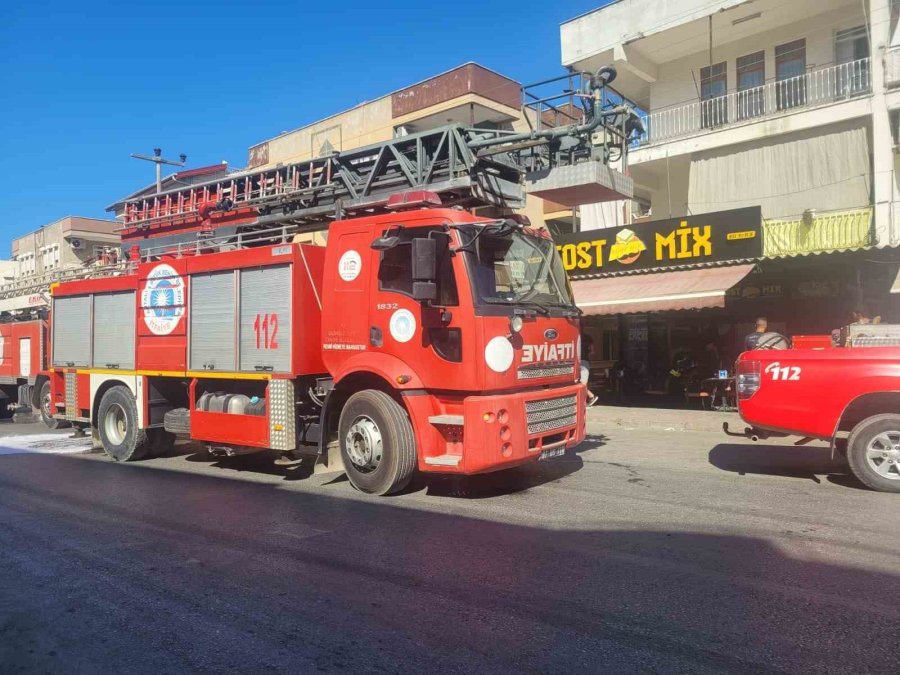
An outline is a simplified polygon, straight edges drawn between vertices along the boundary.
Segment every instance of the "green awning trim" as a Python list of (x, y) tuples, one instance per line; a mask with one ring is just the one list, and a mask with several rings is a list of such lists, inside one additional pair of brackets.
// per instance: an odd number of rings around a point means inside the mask
[(819, 214), (805, 222), (802, 217), (780, 220), (763, 220), (763, 257), (780, 257), (865, 248), (872, 245), (872, 234), (871, 230), (872, 210), (870, 206), (865, 208)]

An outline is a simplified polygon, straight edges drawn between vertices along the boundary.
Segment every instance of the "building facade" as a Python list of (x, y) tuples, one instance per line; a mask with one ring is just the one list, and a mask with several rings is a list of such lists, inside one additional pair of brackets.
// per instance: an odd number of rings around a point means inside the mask
[(711, 377), (715, 360), (728, 369), (757, 316), (767, 316), (771, 329), (791, 335), (827, 332), (850, 321), (853, 309), (862, 309), (900, 323), (900, 308), (891, 290), (897, 270), (900, 229), (900, 189), (898, 185), (898, 116), (900, 112), (900, 36), (897, 29), (899, 2), (890, 0), (679, 0), (663, 3), (620, 0), (561, 25), (562, 64), (572, 70), (589, 72), (612, 63), (619, 73), (613, 86), (639, 110), (644, 129), (629, 153), (629, 172), (634, 181), (635, 203), (582, 207), (581, 230), (619, 229), (597, 239), (615, 240), (622, 228), (640, 237), (667, 222), (693, 229), (714, 221), (737, 236), (754, 228), (728, 219), (748, 208), (758, 209), (757, 254), (744, 258), (679, 259), (676, 266), (652, 265), (639, 273), (615, 260), (602, 269), (574, 270), (576, 294), (592, 318), (586, 322), (600, 359), (645, 378), (634, 387), (655, 391), (686, 352)]
[(100, 259), (105, 251), (119, 247), (120, 239), (118, 232), (119, 223), (114, 221), (74, 216), (67, 216), (12, 241), (12, 258), (17, 264), (16, 278), (38, 277), (59, 270), (76, 269), (92, 263)]
[[(248, 153), (248, 168), (266, 168), (366, 146), (400, 136), (458, 123), (466, 126), (521, 131), (529, 130), (528, 110), (522, 105), (521, 83), (474, 63), (468, 63), (451, 70), (324, 119), (280, 135), (252, 146)], [(529, 196), (524, 212), (535, 225), (547, 225), (554, 232), (572, 232), (575, 228), (575, 216), (571, 208)], [(546, 118), (545, 125), (554, 121)]]

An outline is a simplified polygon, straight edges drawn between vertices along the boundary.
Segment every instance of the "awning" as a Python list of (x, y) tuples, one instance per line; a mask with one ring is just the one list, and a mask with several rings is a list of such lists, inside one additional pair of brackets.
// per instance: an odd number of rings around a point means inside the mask
[(744, 279), (753, 269), (755, 264), (741, 265), (633, 275), (586, 280), (576, 280), (572, 282), (576, 303), (587, 315), (605, 315), (724, 307), (726, 291)]

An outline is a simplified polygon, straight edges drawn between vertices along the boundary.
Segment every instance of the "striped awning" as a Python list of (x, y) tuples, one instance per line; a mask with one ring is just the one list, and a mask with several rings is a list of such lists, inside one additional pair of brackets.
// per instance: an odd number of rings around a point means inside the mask
[(606, 315), (724, 307), (727, 291), (746, 277), (755, 268), (753, 264), (718, 267), (573, 281), (572, 285), (577, 305), (588, 315)]

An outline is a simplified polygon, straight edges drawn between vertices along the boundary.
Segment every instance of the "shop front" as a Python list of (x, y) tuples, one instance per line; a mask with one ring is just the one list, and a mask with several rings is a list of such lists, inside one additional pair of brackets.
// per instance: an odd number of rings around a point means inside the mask
[(863, 306), (885, 321), (900, 321), (900, 295), (890, 293), (897, 271), (898, 258), (895, 251), (860, 250), (764, 259), (762, 221), (758, 207), (632, 225), (625, 228), (591, 231), (557, 238), (556, 242), (571, 281), (576, 300), (583, 313), (583, 339), (591, 366), (593, 388), (627, 404), (683, 405), (692, 401), (684, 395), (701, 391), (703, 383), (731, 373), (734, 362), (758, 317), (766, 317), (769, 330), (790, 336), (827, 334), (852, 320), (852, 311)]

